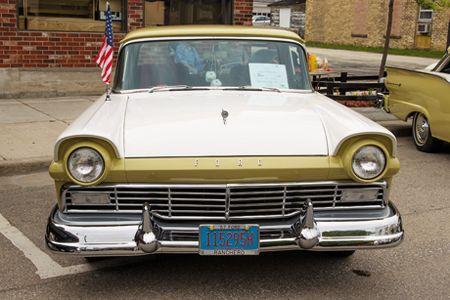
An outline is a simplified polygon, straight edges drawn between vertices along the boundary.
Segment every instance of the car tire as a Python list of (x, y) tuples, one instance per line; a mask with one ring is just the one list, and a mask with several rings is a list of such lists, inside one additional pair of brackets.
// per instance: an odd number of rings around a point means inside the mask
[(425, 152), (434, 152), (441, 146), (441, 141), (433, 137), (429, 122), (425, 115), (421, 113), (416, 113), (413, 118), (412, 131), (414, 142), (418, 150)]

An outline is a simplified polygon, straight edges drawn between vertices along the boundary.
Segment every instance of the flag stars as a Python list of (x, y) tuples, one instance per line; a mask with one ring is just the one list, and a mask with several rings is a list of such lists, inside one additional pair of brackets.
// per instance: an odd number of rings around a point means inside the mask
[(95, 59), (97, 63), (102, 70), (101, 77), (104, 83), (109, 84), (111, 75), (112, 68), (113, 54), (114, 50), (113, 49), (113, 36), (112, 23), (110, 9), (109, 1), (107, 1), (107, 9), (105, 13), (106, 20), (105, 29), (105, 33), (103, 37), (103, 41), (102, 46), (100, 50)]

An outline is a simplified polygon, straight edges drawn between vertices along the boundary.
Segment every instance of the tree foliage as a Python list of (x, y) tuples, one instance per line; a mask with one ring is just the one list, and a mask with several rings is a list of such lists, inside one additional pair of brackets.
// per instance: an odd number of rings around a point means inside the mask
[(418, 4), (422, 6), (423, 8), (428, 9), (438, 10), (446, 8), (450, 8), (450, 0), (417, 0)]

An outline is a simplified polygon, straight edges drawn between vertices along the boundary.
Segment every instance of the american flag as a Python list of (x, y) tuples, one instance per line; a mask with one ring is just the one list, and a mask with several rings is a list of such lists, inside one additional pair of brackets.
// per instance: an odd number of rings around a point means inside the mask
[(112, 24), (109, 0), (106, 3), (106, 24), (105, 33), (102, 39), (102, 45), (99, 52), (95, 58), (97, 65), (102, 69), (101, 76), (102, 80), (105, 84), (109, 84), (111, 75), (112, 68), (113, 54), (114, 53), (113, 46), (113, 35)]

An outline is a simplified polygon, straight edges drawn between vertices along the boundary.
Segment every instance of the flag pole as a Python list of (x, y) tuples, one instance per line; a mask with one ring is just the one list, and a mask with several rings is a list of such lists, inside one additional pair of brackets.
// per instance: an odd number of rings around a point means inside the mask
[[(106, 97), (105, 101), (110, 101), (111, 99), (111, 90), (109, 80), (106, 84)], [(109, 0), (107, 0), (106, 3), (106, 8), (108, 12), (110, 9), (110, 4)]]
[(106, 101), (110, 101), (111, 99), (111, 90), (110, 85), (108, 82), (106, 85)]
[(100, 49), (95, 58), (96, 64), (102, 69), (101, 76), (102, 81), (105, 83), (105, 87), (106, 101), (111, 101), (111, 92), (110, 83), (112, 70), (112, 66), (114, 54), (113, 29), (111, 17), (110, 7), (110, 3), (108, 0), (106, 1), (105, 20), (105, 31), (102, 40), (102, 44)]

